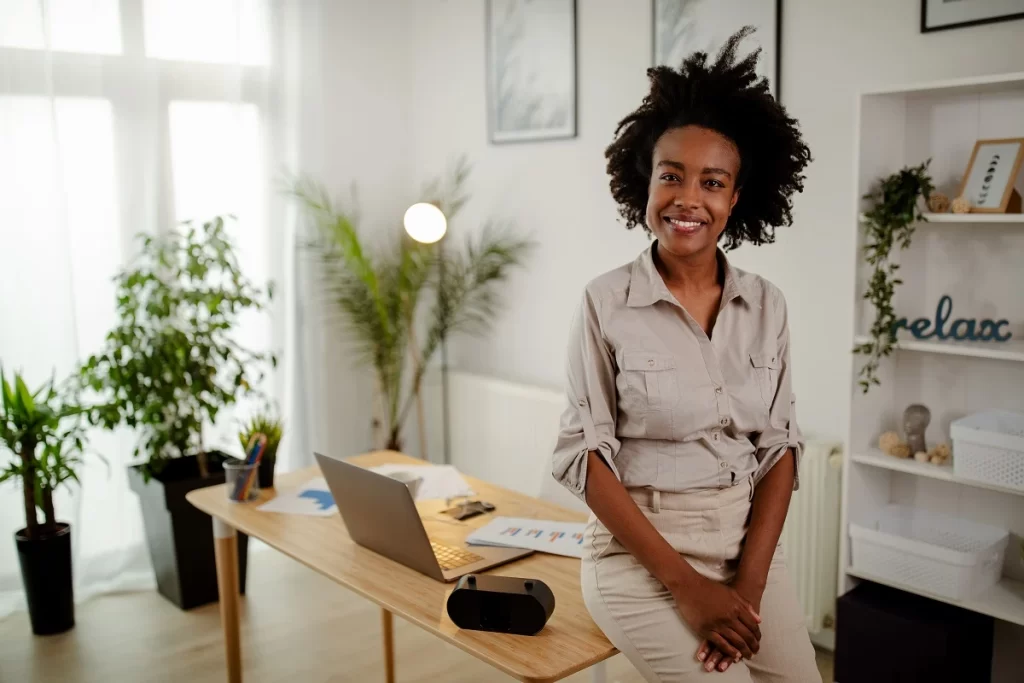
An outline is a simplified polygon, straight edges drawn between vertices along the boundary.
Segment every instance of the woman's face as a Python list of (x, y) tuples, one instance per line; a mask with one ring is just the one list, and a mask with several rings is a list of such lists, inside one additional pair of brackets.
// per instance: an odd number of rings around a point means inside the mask
[(689, 257), (709, 251), (713, 253), (739, 195), (736, 182), (740, 168), (740, 156), (734, 143), (718, 132), (694, 125), (668, 129), (656, 142), (653, 152), (653, 168), (650, 180), (646, 218), (647, 224), (659, 241), (659, 248), (681, 257)]

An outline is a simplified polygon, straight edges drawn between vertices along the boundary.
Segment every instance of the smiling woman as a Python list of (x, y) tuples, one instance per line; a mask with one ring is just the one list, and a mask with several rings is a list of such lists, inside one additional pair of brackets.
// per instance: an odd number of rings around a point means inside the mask
[(797, 596), (787, 574), (779, 540), (797, 474), (803, 443), (795, 416), (785, 299), (775, 285), (732, 266), (719, 248), (773, 242), (775, 227), (791, 223), (791, 195), (802, 188), (802, 171), (811, 158), (795, 122), (773, 98), (766, 80), (756, 77), (757, 52), (737, 61), (737, 46), (750, 30), (732, 36), (713, 63), (703, 52), (686, 57), (679, 69), (650, 68), (651, 90), (640, 107), (622, 120), (607, 154), (611, 191), (628, 229), (640, 225), (657, 240), (634, 261), (589, 282), (570, 334), (567, 391), (569, 398), (553, 460), (553, 476), (586, 502), (594, 514), (587, 528), (581, 578), (584, 600), (596, 623), (649, 681), (682, 683), (717, 668), (721, 681), (804, 683), (820, 680)]

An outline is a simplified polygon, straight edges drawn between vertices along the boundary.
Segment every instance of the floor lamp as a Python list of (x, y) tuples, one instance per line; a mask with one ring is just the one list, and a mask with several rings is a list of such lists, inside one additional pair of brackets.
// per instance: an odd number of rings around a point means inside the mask
[[(440, 281), (444, 282), (445, 270), (442, 239), (447, 232), (447, 220), (443, 213), (436, 205), (428, 203), (416, 203), (408, 208), (403, 219), (405, 230), (411, 238), (422, 244), (437, 244), (438, 264)], [(450, 463), (449, 422), (448, 377), (448, 364), (446, 340), (443, 336), (440, 341), (442, 392), (443, 455), (445, 464)]]

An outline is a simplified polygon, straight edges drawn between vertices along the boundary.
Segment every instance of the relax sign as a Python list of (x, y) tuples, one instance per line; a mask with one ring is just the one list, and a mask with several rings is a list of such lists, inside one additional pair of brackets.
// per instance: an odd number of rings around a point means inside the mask
[(902, 328), (908, 329), (916, 339), (962, 340), (1006, 342), (1013, 335), (1004, 329), (1009, 325), (1009, 321), (1004, 319), (996, 321), (989, 319), (980, 320), (957, 318), (946, 328), (952, 312), (953, 302), (950, 296), (944, 295), (939, 301), (936, 309), (934, 321), (924, 318), (919, 318), (910, 323), (906, 317), (896, 320), (893, 330), (894, 335)]

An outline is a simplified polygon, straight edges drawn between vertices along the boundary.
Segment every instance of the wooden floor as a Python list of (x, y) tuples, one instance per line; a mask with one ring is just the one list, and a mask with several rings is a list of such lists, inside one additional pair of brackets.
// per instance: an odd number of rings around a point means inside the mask
[[(184, 613), (152, 591), (99, 597), (77, 607), (75, 629), (63, 635), (33, 638), (24, 612), (0, 621), (0, 680), (21, 683), (64, 683), (159, 682), (222, 683), (225, 679), (219, 613), (216, 603)], [(264, 547), (250, 555), (248, 595), (242, 602), (242, 640), (245, 681), (253, 683), (369, 683), (383, 680), (378, 607), (342, 589), (298, 563)], [(399, 683), (482, 683), (514, 680), (400, 619), (395, 619), (396, 676)], [(608, 682), (643, 683), (622, 655), (609, 660)], [(818, 660), (826, 681), (831, 681), (831, 657), (821, 654)], [(578, 683), (589, 681), (589, 674), (583, 672), (566, 680)]]

